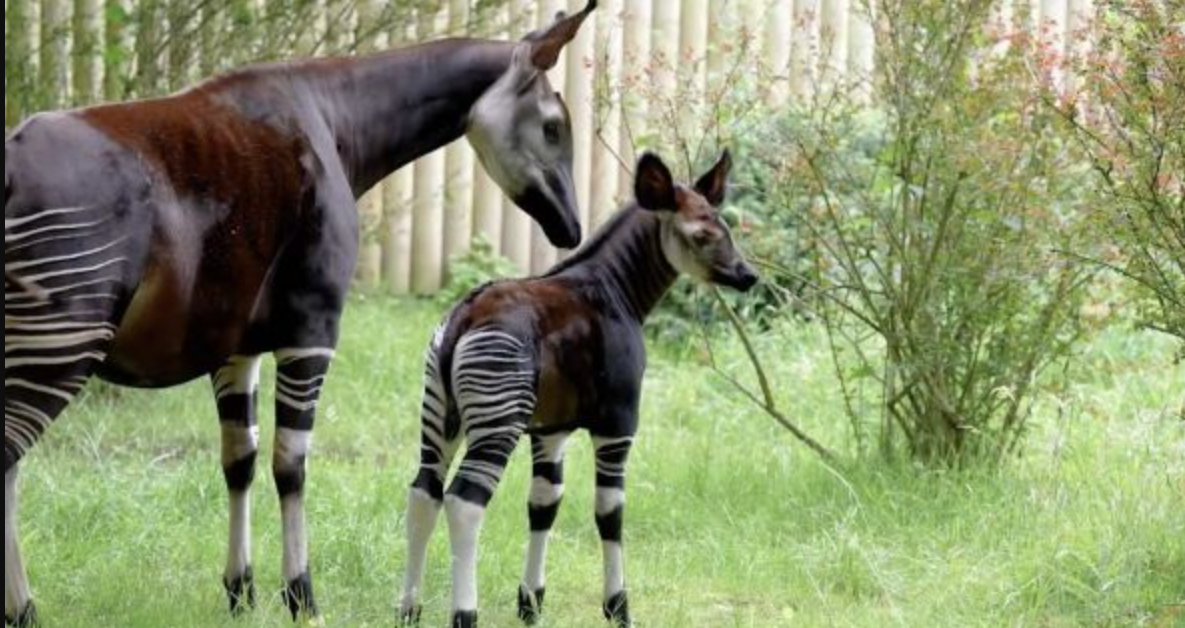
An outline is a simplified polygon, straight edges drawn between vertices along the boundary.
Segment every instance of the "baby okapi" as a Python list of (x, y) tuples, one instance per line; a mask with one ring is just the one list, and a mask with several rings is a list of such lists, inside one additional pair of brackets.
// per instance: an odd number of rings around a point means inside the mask
[[(740, 256), (719, 213), (732, 160), (726, 151), (718, 163), (691, 188), (675, 184), (667, 167), (655, 155), (645, 154), (637, 165), (634, 203), (623, 209), (576, 254), (541, 277), (495, 283), (477, 289), (452, 310), (435, 335), (427, 354), (422, 419), (421, 467), (411, 487), (407, 519), (408, 562), (401, 608), (402, 625), (416, 625), (420, 618), (419, 596), (429, 539), (443, 502), (447, 515), (453, 558), (453, 628), (477, 626), (477, 542), (485, 511), (521, 433), (531, 434), (534, 476), (529, 501), (530, 541), (524, 579), (519, 591), (519, 616), (530, 625), (538, 619), (544, 595), (544, 565), (549, 530), (555, 521), (563, 491), (562, 467), (565, 443), (575, 429), (588, 429), (594, 442), (596, 462), (596, 521), (602, 541), (605, 565), (604, 614), (619, 627), (631, 624), (623, 573), (622, 532), (626, 460), (638, 425), (638, 412), (645, 361), (643, 321), (682, 272), (707, 282), (747, 291), (759, 280)], [(468, 448), (445, 496), (444, 479), (463, 436)]]

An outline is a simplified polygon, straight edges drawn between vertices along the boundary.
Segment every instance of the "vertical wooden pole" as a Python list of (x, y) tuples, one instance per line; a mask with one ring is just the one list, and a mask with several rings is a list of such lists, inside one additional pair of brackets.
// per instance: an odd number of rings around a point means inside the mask
[(202, 79), (210, 77), (220, 70), (222, 65), (223, 46), (228, 40), (222, 36), (223, 25), (225, 21), (224, 8), (214, 3), (210, 3), (202, 8), (201, 15), (203, 26), (198, 35), (199, 57), (199, 73)]
[(794, 78), (795, 69), (791, 67), (791, 54), (793, 41), (793, 0), (772, 0), (767, 9), (763, 39), (763, 55), (772, 75), (772, 79), (767, 94), (767, 104), (773, 107), (780, 107), (787, 101)]
[(67, 61), (68, 29), (66, 0), (41, 0), (41, 15), (39, 62), (39, 81), (42, 92), (42, 108), (55, 109), (62, 107), (67, 101), (68, 84), (67, 79)]
[[(1067, 41), (1066, 56), (1075, 66), (1089, 54), (1091, 47), (1091, 38), (1090, 27), (1094, 19), (1094, 0), (1070, 0), (1068, 5), (1067, 18)], [(1071, 93), (1075, 92), (1080, 88), (1081, 78), (1076, 71), (1071, 70), (1066, 77), (1066, 90)]]
[(853, 96), (860, 102), (868, 102), (872, 97), (874, 85), (875, 55), (875, 32), (874, 28), (876, 7), (875, 0), (853, 0), (849, 8), (848, 79), (853, 88)]
[[(492, 247), (495, 253), (501, 253), (502, 235), (502, 191), (485, 171), (479, 160), (475, 159), (474, 175), (473, 226), (475, 236), (483, 239)], [(489, 8), (481, 17), (481, 24), (487, 36), (496, 39), (504, 36), (507, 21), (505, 7)]]
[(194, 52), (192, 31), (194, 19), (191, 0), (169, 0), (167, 13), (169, 30), (167, 55), (168, 59), (168, 83), (171, 90), (177, 90), (186, 86), (192, 81), (192, 73)]
[(98, 66), (96, 61), (103, 57), (99, 43), (98, 28), (99, 0), (75, 0), (72, 18), (72, 31), (73, 45), (71, 53), (72, 59), (72, 101), (76, 104), (83, 105), (95, 102), (98, 97)]
[(738, 39), (737, 24), (738, 0), (710, 0), (707, 19), (708, 25), (706, 63), (708, 89), (717, 88), (729, 69), (730, 54), (737, 54), (744, 43)]
[(848, 28), (848, 17), (851, 11), (848, 0), (823, 0), (820, 28), (820, 69), (821, 84), (827, 89), (838, 88), (845, 77), (847, 66), (849, 29)]
[(794, 30), (792, 36), (790, 70), (792, 96), (804, 105), (813, 97), (817, 84), (817, 75), (819, 47), (820, 0), (795, 0), (792, 24)]
[[(376, 289), (381, 285), (383, 265), (383, 252), (380, 235), (384, 233), (383, 185), (380, 183), (370, 190), (366, 191), (358, 201), (358, 208), (360, 220), (360, 251), (355, 279), (359, 286), (366, 289)], [(377, 50), (381, 42), (373, 30), (380, 11), (378, 0), (356, 0), (357, 21), (354, 31), (354, 42), (359, 53), (368, 54)]]
[(32, 26), (29, 14), (29, 4), (27, 0), (17, 0), (6, 5), (5, 24), (5, 128), (10, 129), (18, 125), (28, 109), (32, 79), (35, 75), (30, 32)]
[(102, 86), (103, 98), (108, 101), (114, 101), (122, 98), (126, 87), (127, 70), (126, 61), (128, 50), (125, 34), (128, 14), (122, 0), (105, 0), (103, 12), (103, 71)]
[(680, 89), (685, 90), (696, 100), (704, 87), (706, 76), (706, 57), (708, 34), (708, 20), (709, 4), (708, 0), (684, 0), (681, 4), (681, 15), (679, 35), (679, 61), (680, 69), (679, 73)]
[(650, 86), (652, 18), (652, 3), (647, 0), (626, 0), (623, 18), (624, 23), (622, 85), (621, 101), (622, 107), (622, 128), (620, 132), (618, 153), (628, 166), (619, 172), (619, 188), (623, 197), (631, 197), (633, 190), (633, 167), (639, 155), (637, 141), (646, 134), (647, 98), (643, 92)]
[(1061, 64), (1064, 59), (1067, 37), (1067, 0), (1040, 0), (1041, 19), (1039, 23), (1042, 41), (1046, 48), (1046, 53), (1054, 57), (1056, 61), (1051, 67), (1051, 79), (1055, 88), (1060, 91), (1064, 86), (1064, 71)]
[[(566, 47), (566, 87), (565, 94), (572, 118), (574, 161), (573, 173), (581, 225), (587, 230), (590, 224), (590, 197), (592, 144), (593, 136), (593, 74), (589, 66), (594, 54), (594, 45), (596, 34), (596, 20), (586, 20), (575, 39)], [(586, 0), (570, 0), (569, 11), (574, 14), (584, 8)]]
[[(465, 254), (470, 248), (472, 229), (472, 214), (474, 155), (466, 139), (461, 138), (446, 148), (445, 230), (444, 253), (446, 264), (458, 256)], [(450, 36), (461, 36), (468, 32), (469, 16), (469, 0), (451, 0), (449, 6), (449, 24), (448, 28)], [(446, 277), (448, 269), (446, 265)]]
[(600, 109), (596, 114), (596, 133), (593, 142), (590, 195), (590, 224), (586, 227), (589, 232), (603, 224), (613, 213), (616, 208), (620, 167), (616, 153), (620, 143), (621, 107), (621, 80), (622, 58), (621, 16), (622, 4), (620, 0), (603, 0), (596, 14), (596, 36), (595, 47), (597, 99)]
[[(531, 219), (516, 206), (510, 198), (502, 196), (502, 207), (501, 251), (517, 268), (524, 275), (529, 273), (531, 269)], [(510, 34), (512, 40), (517, 40), (532, 30), (535, 20), (534, 2), (530, 0), (513, 0), (509, 3), (510, 17)]]
[[(412, 291), (417, 294), (430, 294), (441, 288), (443, 277), (443, 188), (445, 173), (445, 157), (443, 151), (436, 151), (419, 159), (414, 166), (414, 191), (413, 224)], [(447, 11), (435, 10), (427, 9), (417, 15), (417, 34), (420, 41), (431, 41), (447, 27)]]
[(135, 80), (132, 86), (135, 95), (140, 97), (157, 94), (160, 90), (160, 22), (162, 18), (160, 7), (160, 0), (141, 0), (136, 9), (136, 28), (135, 37), (136, 65)]
[[(531, 269), (533, 274), (539, 274), (548, 270), (556, 261), (558, 257), (558, 252), (549, 242), (539, 226), (532, 221), (531, 234)], [(567, 0), (548, 0), (541, 3), (540, 10), (537, 15), (537, 27), (542, 28), (550, 25), (559, 11), (567, 11)], [(566, 63), (562, 59), (548, 74), (549, 81), (553, 87), (559, 90), (563, 90), (565, 86)]]
[[(664, 98), (672, 98), (677, 88), (677, 77), (679, 48), (680, 2), (659, 2), (654, 4), (651, 55), (654, 66), (654, 83)], [(654, 120), (655, 108), (651, 106), (651, 119)]]

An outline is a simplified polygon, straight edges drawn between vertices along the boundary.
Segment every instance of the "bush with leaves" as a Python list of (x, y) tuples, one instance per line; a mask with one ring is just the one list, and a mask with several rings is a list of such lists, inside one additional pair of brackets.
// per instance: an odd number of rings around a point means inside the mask
[(479, 286), (501, 278), (517, 276), (521, 274), (512, 261), (496, 253), (490, 243), (479, 235), (474, 240), (469, 251), (454, 258), (449, 265), (450, 275), (448, 285), (436, 295), (435, 300), (442, 306), (450, 306), (458, 302)]

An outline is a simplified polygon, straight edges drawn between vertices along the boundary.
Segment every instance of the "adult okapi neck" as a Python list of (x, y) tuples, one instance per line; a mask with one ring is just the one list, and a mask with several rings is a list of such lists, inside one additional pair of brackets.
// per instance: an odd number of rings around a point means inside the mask
[(510, 67), (514, 43), (467, 39), (448, 39), (367, 56), (310, 62), (304, 74), (317, 96), (319, 107), (330, 130), (355, 193), (359, 195), (402, 166), (461, 137), (465, 132), (472, 106)]
[(679, 274), (666, 258), (661, 242), (663, 222), (655, 212), (631, 205), (617, 214), (597, 232), (584, 248), (573, 256), (554, 267), (548, 276), (573, 276), (591, 279), (593, 285), (603, 288), (605, 295), (618, 304), (641, 324), (675, 282)]

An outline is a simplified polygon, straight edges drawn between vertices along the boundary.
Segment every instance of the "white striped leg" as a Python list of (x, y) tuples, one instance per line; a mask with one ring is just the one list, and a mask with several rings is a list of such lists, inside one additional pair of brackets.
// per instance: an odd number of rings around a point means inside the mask
[(219, 414), (221, 431), (221, 463), (228, 491), (229, 519), (228, 550), (224, 579), (231, 613), (236, 614), (255, 605), (255, 592), (251, 550), (251, 487), (254, 479), (258, 445), (258, 430), (256, 407), (261, 359), (259, 356), (235, 356), (213, 376), (213, 385)]
[(400, 605), (400, 621), (403, 626), (418, 625), (422, 611), (419, 601), (429, 542), (436, 525), (443, 501), (443, 488), (448, 469), (459, 445), (459, 420), (449, 426), (450, 406), (439, 370), (435, 346), (427, 352), (421, 413), (422, 437), (420, 469), (409, 490), (406, 520), (407, 548), (406, 569)]
[(549, 535), (558, 514), (564, 491), (563, 474), (563, 459), (570, 432), (545, 435), (531, 435), (533, 476), (528, 504), (530, 535), (523, 580), (518, 595), (519, 618), (528, 624), (534, 624), (541, 615), (546, 583), (545, 568)]
[(18, 467), (14, 466), (5, 474), (5, 525), (4, 548), (5, 574), (5, 613), (6, 625), (24, 627), (36, 624), (36, 613), (31, 598), (27, 577), (21, 556), (18, 541), (16, 515), (18, 500)]
[(629, 436), (612, 438), (593, 437), (596, 465), (596, 521), (602, 544), (604, 571), (603, 609), (606, 619), (621, 627), (631, 626), (631, 620), (625, 584), (622, 538), (624, 514), (626, 465), (633, 438)]
[(276, 412), (277, 425), (273, 458), (273, 473), (281, 504), (283, 543), (282, 571), (285, 582), (284, 600), (295, 620), (302, 614), (313, 618), (318, 614), (309, 569), (304, 493), (306, 462), (311, 443), (315, 415), (321, 389), (333, 356), (332, 349), (290, 349), (277, 351)]
[(477, 624), (477, 545), (486, 507), (491, 500), (515, 446), (534, 410), (535, 400), (535, 373), (530, 355), (522, 342), (510, 335), (496, 331), (480, 331), (468, 334), (458, 343), (454, 359), (454, 392), (468, 446), (466, 453), (445, 499), (453, 558), (453, 628), (466, 628)]

